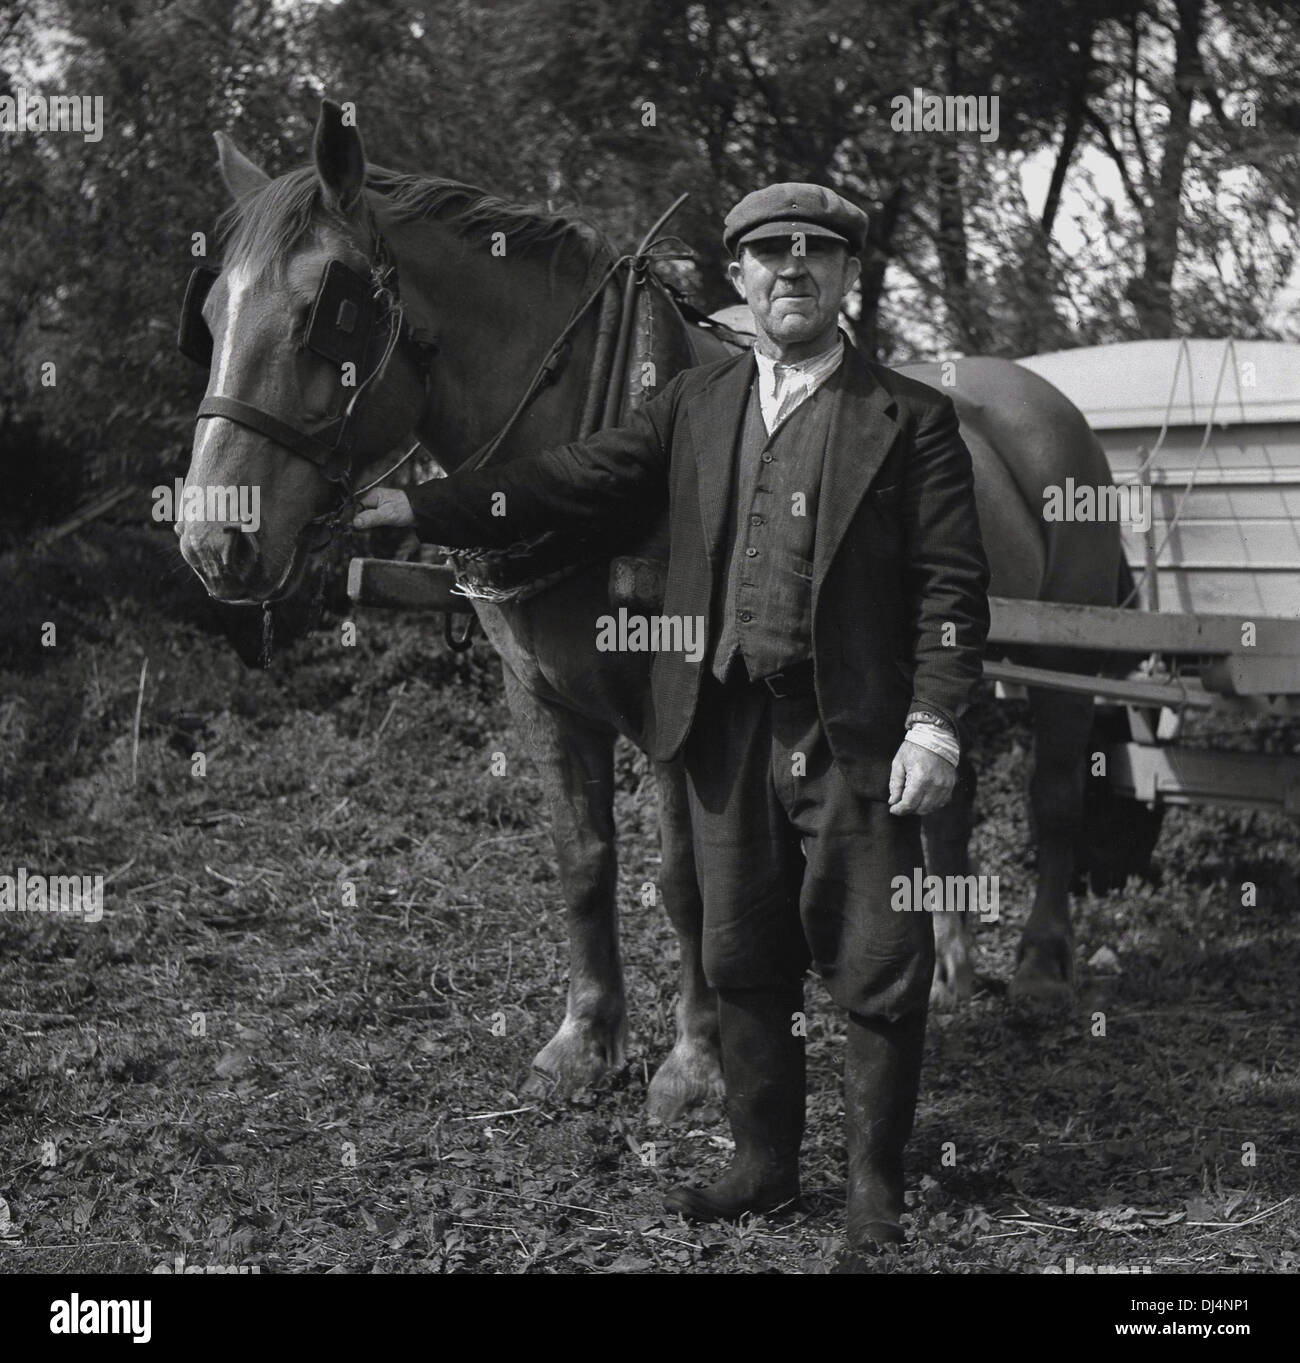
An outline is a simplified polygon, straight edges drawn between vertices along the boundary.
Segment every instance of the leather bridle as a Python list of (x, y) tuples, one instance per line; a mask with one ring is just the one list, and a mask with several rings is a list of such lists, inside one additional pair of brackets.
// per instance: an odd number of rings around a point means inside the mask
[[(330, 260), (322, 279), (304, 335), (303, 347), (339, 363), (351, 358), (359, 370), (368, 365), (340, 412), (320, 428), (304, 430), (271, 411), (229, 395), (205, 396), (197, 411), (196, 423), (206, 419), (224, 419), (260, 434), (288, 452), (314, 465), (327, 479), (341, 488), (344, 506), (360, 494), (352, 485), (357, 429), (366, 404), (381, 390), (396, 352), (404, 343), (416, 349), (427, 395), (431, 358), (438, 346), (435, 338), (412, 327), (401, 301), (397, 267), (383, 235), (371, 215), (368, 280), (338, 260)], [(187, 296), (179, 341), (185, 354), (202, 362), (193, 341), (193, 308), (201, 304), (201, 297), (190, 301), (197, 284), (192, 280)], [(349, 337), (359, 326), (366, 330), (360, 352), (349, 348)], [(313, 525), (338, 514), (333, 512), (314, 519)], [(211, 280), (197, 285), (206, 292)]]

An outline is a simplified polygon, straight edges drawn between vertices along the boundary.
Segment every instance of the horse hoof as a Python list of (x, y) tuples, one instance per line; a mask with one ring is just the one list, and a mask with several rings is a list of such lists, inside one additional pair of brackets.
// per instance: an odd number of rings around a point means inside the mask
[(1032, 943), (1024, 944), (1019, 964), (1008, 988), (1008, 998), (1014, 1003), (1042, 1004), (1059, 1007), (1067, 1006), (1073, 1002), (1074, 990), (1071, 947), (1068, 942)]
[(947, 1012), (955, 1010), (969, 1002), (973, 991), (974, 973), (968, 958), (960, 962), (937, 962), (930, 993), (930, 1009)]
[(942, 1011), (950, 1011), (968, 1003), (972, 995), (974, 983), (973, 952), (967, 929), (956, 921), (956, 915), (935, 914), (935, 965), (930, 994), (930, 1007)]
[(624, 1040), (624, 1025), (620, 1023), (613, 1026), (575, 1021), (567, 1017), (555, 1035), (533, 1060), (531, 1070), (521, 1089), (522, 1095), (532, 1098), (565, 1098), (604, 1079), (609, 1073), (622, 1067), (625, 1061)]
[(521, 1086), (520, 1091), (522, 1097), (533, 1099), (546, 1099), (555, 1095), (558, 1087), (556, 1079), (546, 1072), (534, 1067), (530, 1071), (528, 1076)]
[(674, 1122), (690, 1111), (708, 1102), (723, 1102), (724, 1090), (720, 1060), (716, 1045), (712, 1048), (698, 1044), (684, 1049), (680, 1041), (652, 1078), (646, 1101), (647, 1115), (666, 1124)]

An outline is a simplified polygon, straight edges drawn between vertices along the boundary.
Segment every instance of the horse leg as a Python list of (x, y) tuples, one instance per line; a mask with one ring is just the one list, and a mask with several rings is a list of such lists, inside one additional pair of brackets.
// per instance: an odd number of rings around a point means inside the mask
[[(972, 827), (976, 780), (975, 769), (964, 751), (959, 764), (956, 785), (949, 803), (939, 810), (924, 817), (922, 824), (927, 873), (942, 877), (971, 875), (975, 870), (969, 854), (969, 840)], [(969, 1000), (973, 984), (973, 951), (966, 913), (942, 912), (934, 915), (936, 963), (930, 996), (931, 1008), (950, 1009)]]
[(1038, 871), (1034, 902), (1020, 942), (1017, 968), (1010, 986), (1010, 997), (1057, 1002), (1069, 1000), (1074, 984), (1073, 938), (1069, 913), (1069, 893), (1074, 861), (1074, 846), (1082, 823), (1085, 776), (1085, 752), (1093, 721), (1093, 698), (1031, 688), (1029, 698), (1034, 727), (1034, 759), (1029, 791), (1032, 822), (1037, 843)]
[[(1143, 802), (1117, 793), (1106, 774), (1088, 775), (1085, 785), (1083, 823), (1075, 851), (1075, 884), (1083, 874), (1090, 890), (1097, 895), (1124, 886), (1130, 876), (1153, 880), (1156, 875), (1151, 859), (1159, 838), (1165, 806), (1160, 803), (1150, 808)], [(1123, 710), (1098, 707), (1088, 746), (1090, 753), (1107, 750), (1111, 745), (1128, 742), (1133, 736), (1129, 718)]]
[(717, 1001), (705, 978), (702, 965), (702, 902), (696, 873), (682, 763), (678, 762), (654, 766), (659, 795), (662, 868), (659, 890), (680, 945), (681, 989), (676, 1008), (676, 1039), (672, 1050), (651, 1081), (647, 1103), (649, 1114), (667, 1123), (702, 1102), (723, 1097)]
[(523, 1092), (531, 1097), (553, 1092), (563, 1096), (596, 1082), (625, 1062), (626, 1012), (618, 942), (616, 900), (616, 855), (613, 813), (613, 731), (531, 693), (506, 665), (503, 669), (508, 706), (540, 772), (550, 818), (566, 911), (569, 945), (569, 980), (566, 1013), (559, 1030), (537, 1055)]

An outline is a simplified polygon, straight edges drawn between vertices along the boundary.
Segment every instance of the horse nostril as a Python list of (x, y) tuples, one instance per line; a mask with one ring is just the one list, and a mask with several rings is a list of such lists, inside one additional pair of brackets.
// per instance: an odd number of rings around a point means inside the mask
[(222, 551), (222, 562), (227, 573), (236, 581), (243, 582), (249, 578), (256, 563), (258, 554), (253, 535), (234, 526), (223, 527), (227, 536)]

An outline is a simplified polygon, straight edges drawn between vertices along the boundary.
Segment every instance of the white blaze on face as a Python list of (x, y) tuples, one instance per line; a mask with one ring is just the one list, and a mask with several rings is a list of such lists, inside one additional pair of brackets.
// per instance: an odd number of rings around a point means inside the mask
[[(240, 327), (240, 313), (248, 297), (253, 281), (246, 267), (241, 267), (228, 273), (226, 280), (227, 294), (225, 323), (220, 352), (216, 355), (215, 371), (210, 390), (213, 396), (230, 396), (226, 389), (234, 354), (236, 337)], [(209, 418), (201, 423), (199, 443), (194, 453), (191, 472), (196, 472), (202, 467), (206, 467), (208, 447), (215, 437), (217, 423)]]

